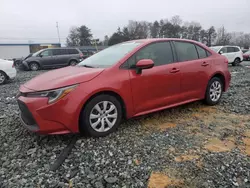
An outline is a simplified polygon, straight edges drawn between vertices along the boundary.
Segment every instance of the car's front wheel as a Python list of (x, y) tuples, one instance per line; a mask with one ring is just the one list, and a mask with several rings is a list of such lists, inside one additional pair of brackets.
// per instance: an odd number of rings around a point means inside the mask
[(224, 87), (222, 82), (220, 78), (216, 77), (213, 77), (209, 82), (206, 90), (205, 99), (206, 104), (211, 105), (216, 105), (220, 101), (222, 94), (223, 90), (223, 86)]
[(95, 137), (105, 136), (115, 131), (121, 122), (122, 116), (122, 109), (121, 104), (117, 99), (116, 97), (110, 95), (102, 94), (104, 95), (99, 95), (90, 100), (86, 105), (83, 110), (81, 114), (80, 121), (80, 132)]
[(31, 62), (29, 65), (30, 70), (35, 71), (39, 70), (39, 64), (35, 62)]

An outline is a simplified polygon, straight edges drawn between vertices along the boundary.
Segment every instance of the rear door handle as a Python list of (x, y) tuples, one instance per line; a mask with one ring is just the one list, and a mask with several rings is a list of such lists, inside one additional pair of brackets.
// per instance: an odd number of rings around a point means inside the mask
[(203, 61), (202, 66), (208, 66), (210, 64), (206, 62), (204, 62)]
[(171, 70), (170, 69), (170, 73), (176, 73), (180, 71), (180, 69), (174, 68)]

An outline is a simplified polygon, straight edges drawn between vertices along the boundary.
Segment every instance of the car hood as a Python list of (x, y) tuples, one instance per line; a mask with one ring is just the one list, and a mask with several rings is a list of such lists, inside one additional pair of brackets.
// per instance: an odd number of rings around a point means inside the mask
[(37, 76), (24, 84), (23, 86), (31, 90), (38, 91), (49, 90), (63, 87), (89, 81), (91, 80), (100, 74), (105, 69), (97, 68), (88, 68), (76, 66), (74, 67), (68, 67), (55, 70), (44, 73)]

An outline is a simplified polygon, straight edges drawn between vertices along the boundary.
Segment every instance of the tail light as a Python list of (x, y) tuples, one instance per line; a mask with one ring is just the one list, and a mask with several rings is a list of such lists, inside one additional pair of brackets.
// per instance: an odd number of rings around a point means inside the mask
[(80, 58), (83, 58), (83, 54), (81, 52), (80, 54)]
[(13, 61), (12, 68), (16, 67), (15, 66), (14, 62)]
[(229, 62), (227, 58), (226, 57), (224, 61), (227, 65)]

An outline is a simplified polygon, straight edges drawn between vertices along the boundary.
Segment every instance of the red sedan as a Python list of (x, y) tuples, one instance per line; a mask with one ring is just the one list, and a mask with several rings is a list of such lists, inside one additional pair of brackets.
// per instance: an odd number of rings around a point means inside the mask
[(112, 46), (86, 59), (76, 66), (64, 68), (47, 72), (36, 77), (21, 86), (18, 98), (18, 102), (21, 113), (21, 120), (25, 127), (32, 131), (43, 134), (86, 133), (94, 137), (104, 136), (114, 131), (119, 125), (122, 118), (126, 119), (142, 115), (172, 107), (199, 100), (203, 100), (209, 105), (216, 105), (220, 100), (223, 92), (228, 89), (231, 76), (228, 70), (228, 62), (226, 58), (216, 53), (205, 46), (195, 41), (178, 39), (147, 39), (143, 40), (130, 41)]
[(243, 59), (247, 61), (250, 60), (250, 51), (248, 51), (243, 54)]

